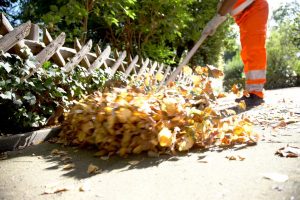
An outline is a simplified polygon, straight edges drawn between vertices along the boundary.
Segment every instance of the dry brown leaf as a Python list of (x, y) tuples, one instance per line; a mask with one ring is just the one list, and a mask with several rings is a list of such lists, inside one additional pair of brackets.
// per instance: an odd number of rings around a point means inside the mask
[(281, 120), (277, 125), (273, 127), (274, 129), (279, 128), (283, 128), (287, 126), (287, 123), (283, 120)]
[(223, 98), (227, 97), (226, 96), (226, 94), (224, 93), (219, 93), (217, 97), (218, 99)]
[(137, 165), (141, 162), (137, 160), (135, 160), (127, 162), (131, 165)]
[(239, 155), (232, 155), (224, 157), (227, 158), (229, 160), (237, 160), (241, 161), (245, 160), (245, 157), (243, 157)]
[(67, 154), (67, 152), (66, 151), (62, 151), (57, 149), (53, 149), (51, 152), (51, 156), (52, 155), (66, 156)]
[(207, 66), (209, 69), (211, 73), (214, 78), (221, 78), (219, 77), (224, 76), (224, 73), (222, 71), (211, 65), (207, 65)]
[(91, 190), (91, 186), (90, 182), (86, 181), (82, 182), (79, 188), (80, 193), (81, 192), (90, 191)]
[(248, 91), (244, 90), (243, 92), (243, 96), (248, 97), (250, 97), (250, 93)]
[(68, 188), (62, 187), (60, 188), (48, 189), (43, 192), (42, 195), (53, 194), (65, 192), (69, 190)]
[(237, 95), (239, 94), (239, 89), (237, 85), (235, 84), (234, 84), (231, 89), (232, 92)]
[(95, 174), (100, 173), (100, 171), (99, 167), (95, 166), (97, 165), (90, 164), (88, 167), (87, 172), (89, 174)]
[(240, 101), (238, 104), (240, 109), (241, 108), (242, 110), (246, 110), (246, 104), (244, 100)]
[(67, 164), (63, 166), (63, 170), (70, 170), (74, 168), (75, 166), (76, 165), (72, 163), (68, 163), (70, 164)]
[(287, 147), (283, 147), (278, 150), (277, 151), (275, 154), (280, 156), (285, 157), (293, 158), (300, 157), (300, 148), (296, 147), (288, 146)]

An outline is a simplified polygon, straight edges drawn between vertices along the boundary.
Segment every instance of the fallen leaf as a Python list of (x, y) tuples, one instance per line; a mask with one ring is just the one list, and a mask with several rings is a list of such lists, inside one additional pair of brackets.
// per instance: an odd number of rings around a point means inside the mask
[(287, 126), (287, 123), (283, 120), (281, 120), (277, 125), (273, 127), (273, 129), (278, 128), (282, 128)]
[(58, 149), (53, 149), (51, 152), (52, 155), (57, 155), (59, 151)]
[(211, 73), (214, 78), (218, 78), (225, 75), (224, 74), (222, 71), (211, 65), (207, 65), (207, 66), (209, 69)]
[(88, 166), (87, 173), (90, 174), (95, 174), (100, 173), (100, 169), (95, 165), (91, 164)]
[(238, 94), (239, 93), (239, 89), (237, 85), (235, 84), (234, 84), (231, 89), (231, 90), (234, 94)]
[(184, 66), (182, 70), (184, 75), (186, 76), (190, 76), (193, 72), (193, 70), (188, 66)]
[(158, 139), (160, 146), (164, 147), (168, 147), (172, 145), (172, 133), (168, 128), (164, 127), (159, 133), (158, 135)]
[(90, 182), (85, 181), (82, 183), (81, 184), (79, 188), (79, 190), (80, 192), (89, 191), (91, 190), (91, 186)]
[(136, 160), (134, 161), (129, 161), (128, 163), (131, 165), (136, 165), (140, 163), (140, 161)]
[(226, 97), (226, 94), (224, 93), (219, 93), (217, 97), (218, 99)]
[(243, 96), (248, 97), (250, 97), (250, 93), (248, 91), (244, 90), (243, 92)]
[(71, 163), (69, 164), (67, 164), (63, 166), (63, 170), (69, 170), (75, 167), (75, 164)]
[(275, 154), (283, 157), (289, 157), (291, 158), (300, 157), (300, 148), (296, 147), (286, 146), (288, 147), (283, 147), (278, 150), (277, 151)]
[(66, 151), (62, 151), (57, 149), (53, 149), (51, 152), (52, 156), (53, 155), (66, 156), (67, 154), (67, 152)]
[(282, 191), (283, 190), (283, 186), (274, 186), (271, 188), (278, 191)]
[(237, 160), (241, 161), (245, 160), (245, 157), (243, 157), (239, 155), (232, 155), (224, 157), (230, 160)]
[(226, 156), (225, 158), (229, 159), (230, 160), (236, 160), (238, 159), (234, 156)]
[(269, 179), (274, 181), (277, 182), (286, 182), (288, 180), (288, 176), (283, 174), (275, 173), (264, 173), (263, 176), (265, 179)]
[(156, 76), (155, 76), (157, 81), (162, 81), (164, 77), (165, 76), (161, 73), (157, 73)]
[(108, 160), (109, 160), (109, 156), (101, 156), (100, 159), (105, 161)]
[(244, 100), (243, 100), (238, 103), (239, 107), (243, 110), (246, 110), (246, 105)]
[(64, 187), (63, 187), (61, 188), (48, 189), (43, 192), (42, 195), (50, 194), (54, 194), (64, 192), (70, 190)]
[(72, 158), (69, 156), (64, 156), (61, 158), (61, 162), (62, 160), (65, 164), (66, 163), (72, 162)]

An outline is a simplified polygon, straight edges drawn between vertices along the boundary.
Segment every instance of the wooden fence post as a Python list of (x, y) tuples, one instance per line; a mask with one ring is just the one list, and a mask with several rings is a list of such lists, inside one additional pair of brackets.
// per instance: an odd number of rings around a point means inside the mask
[(151, 68), (149, 72), (149, 75), (152, 75), (154, 72), (158, 64), (156, 61), (155, 61)]
[(112, 67), (111, 70), (112, 68), (111, 72), (112, 71), (111, 73), (112, 77), (116, 72), (120, 65), (122, 66), (122, 63), (123, 61), (126, 57), (126, 51), (123, 51), (121, 55), (122, 56), (119, 56), (115, 63)]
[(14, 46), (21, 40), (22, 40), (29, 34), (30, 30), (31, 22), (29, 21), (21, 25), (7, 34), (3, 36), (0, 40), (0, 50), (1, 50), (5, 52), (12, 48)]
[(148, 57), (144, 63), (143, 63), (142, 67), (138, 73), (138, 77), (142, 75), (144, 72), (150, 61)]
[(39, 67), (41, 67), (43, 63), (44, 63), (51, 58), (60, 47), (64, 44), (66, 35), (65, 34), (63, 31), (58, 37), (54, 40), (45, 48), (37, 55), (36, 54), (36, 59), (37, 63), (36, 68), (29, 74), (20, 80), (24, 81), (33, 75)]
[[(7, 19), (4, 15), (5, 14), (1, 13), (0, 18), (0, 33), (2, 36), (6, 35), (6, 34), (14, 29)], [(13, 50), (17, 53), (18, 53), (19, 56), (23, 58), (27, 58), (27, 57), (26, 53), (21, 51), (21, 49), (25, 47), (25, 45), (23, 41), (21, 41), (17, 43), (12, 49)]]
[[(56, 51), (54, 55), (52, 57), (54, 61), (57, 65), (61, 67), (65, 66), (65, 64), (66, 64), (64, 59), (59, 51), (60, 50)], [(53, 40), (51, 36), (47, 30), (48, 29), (44, 29), (43, 38), (43, 40), (46, 45), (51, 44), (49, 43), (53, 41)]]
[[(87, 68), (90, 68), (91, 65), (87, 57), (85, 56), (84, 56), (80, 63), (83, 63), (81, 64)], [(79, 52), (82, 47), (78, 39), (79, 38), (75, 38), (74, 45), (75, 50), (78, 52)]]
[(91, 50), (92, 46), (92, 40), (89, 40), (87, 44), (84, 45), (80, 51), (76, 53), (76, 54), (62, 69), (66, 71), (66, 72), (70, 72), (75, 66), (79, 64), (79, 63), (87, 53)]
[(164, 73), (164, 76), (161, 82), (160, 83), (159, 87), (161, 87), (164, 83), (165, 85), (165, 81), (171, 69), (169, 65), (168, 67)]
[(39, 26), (35, 24), (31, 24), (30, 32), (29, 34), (26, 38), (26, 39), (35, 41), (39, 41)]
[(97, 68), (101, 67), (102, 64), (105, 63), (105, 60), (108, 59), (109, 56), (111, 51), (111, 47), (109, 45), (103, 52), (100, 56), (98, 56), (89, 69), (89, 72), (92, 73), (92, 71), (96, 69)]
[(137, 54), (135, 57), (128, 67), (125, 72), (125, 78), (127, 78), (130, 74), (130, 73), (136, 64), (139, 58), (139, 57)]

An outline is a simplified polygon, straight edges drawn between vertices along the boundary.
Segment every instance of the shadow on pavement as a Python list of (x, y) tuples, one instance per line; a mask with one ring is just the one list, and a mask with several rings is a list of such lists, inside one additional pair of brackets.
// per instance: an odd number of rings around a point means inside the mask
[[(161, 155), (158, 157), (150, 157), (145, 153), (137, 155), (130, 155), (126, 158), (123, 158), (116, 155), (109, 157), (111, 158), (102, 157), (102, 159), (98, 157), (92, 156), (97, 152), (94, 150), (90, 150), (82, 149), (71, 147), (65, 147), (57, 144), (53, 144), (46, 142), (35, 146), (31, 146), (21, 151), (8, 152), (8, 156), (6, 160), (21, 157), (34, 157), (45, 160), (50, 165), (45, 170), (63, 170), (63, 177), (64, 176), (73, 177), (78, 179), (82, 179), (90, 177), (97, 174), (88, 174), (87, 171), (89, 165), (92, 164), (97, 166), (101, 170), (100, 174), (107, 173), (117, 170), (118, 171), (125, 171), (135, 169), (139, 169), (157, 166), (165, 161), (177, 162), (181, 157), (185, 157), (190, 156), (186, 153), (179, 153), (175, 156), (169, 155)], [(72, 169), (64, 171), (62, 167), (69, 163), (76, 165)], [(55, 149), (65, 152), (65, 155), (52, 155), (51, 152)], [(64, 161), (63, 157), (69, 157), (68, 162)], [(201, 152), (198, 149), (197, 152)]]
[[(203, 159), (206, 157), (202, 154), (207, 151), (221, 152), (225, 150), (229, 150), (237, 151), (248, 147), (251, 145), (241, 145), (222, 147), (214, 147), (207, 149), (202, 149), (196, 148), (188, 152), (180, 153), (182, 152), (177, 152), (177, 155), (161, 155), (158, 157), (149, 157), (146, 152), (138, 155), (130, 155), (126, 158), (120, 157), (116, 155), (109, 157), (104, 157), (100, 158), (93, 155), (98, 151), (94, 150), (83, 149), (72, 147), (65, 147), (61, 145), (46, 142), (41, 144), (33, 146), (30, 146), (23, 150), (19, 151), (8, 152), (7, 160), (22, 157), (35, 157), (38, 159), (42, 159), (48, 163), (49, 163), (49, 167), (46, 168), (46, 170), (60, 170), (64, 172), (62, 176), (73, 177), (78, 179), (82, 179), (90, 177), (97, 174), (88, 174), (87, 171), (89, 165), (92, 164), (100, 168), (100, 174), (107, 173), (115, 170), (120, 172), (135, 169), (139, 169), (157, 166), (163, 162), (167, 161), (171, 162), (175, 162), (179, 160), (183, 157), (187, 157), (191, 156), (191, 153), (195, 153), (199, 154), (199, 160)], [(63, 170), (63, 167), (68, 164), (74, 164), (74, 168), (67, 170)], [(51, 152), (55, 149), (62, 152), (62, 154), (54, 155)], [(35, 160), (31, 161), (35, 163)]]

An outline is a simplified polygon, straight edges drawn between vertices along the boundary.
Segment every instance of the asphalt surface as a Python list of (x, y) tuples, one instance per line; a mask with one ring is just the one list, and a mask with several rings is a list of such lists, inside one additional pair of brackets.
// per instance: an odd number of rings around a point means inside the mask
[[(0, 161), (0, 199), (70, 199), (74, 200), (81, 199), (195, 199), (247, 199), (300, 200), (300, 158), (285, 158), (274, 154), (281, 147), (291, 146), (300, 147), (300, 88), (290, 88), (278, 90), (267, 91), (265, 105), (243, 113), (253, 119), (256, 125), (254, 130), (261, 134), (261, 139), (256, 146), (238, 146), (228, 149), (194, 150), (188, 153), (172, 156), (164, 155), (157, 158), (151, 158), (146, 155), (130, 156), (126, 158), (112, 157), (107, 160), (104, 156), (102, 159), (93, 157), (93, 151), (60, 146), (55, 144), (45, 143), (29, 147), (21, 151), (8, 153), (7, 157)], [(99, 167), (99, 174), (88, 174), (87, 170), (90, 163)], [(53, 148), (67, 152), (64, 162), (61, 155), (52, 155)], [(68, 170), (63, 170), (68, 159), (73, 163), (74, 167)], [(236, 158), (236, 160), (230, 160), (229, 157)], [(232, 100), (228, 100), (229, 105)]]

